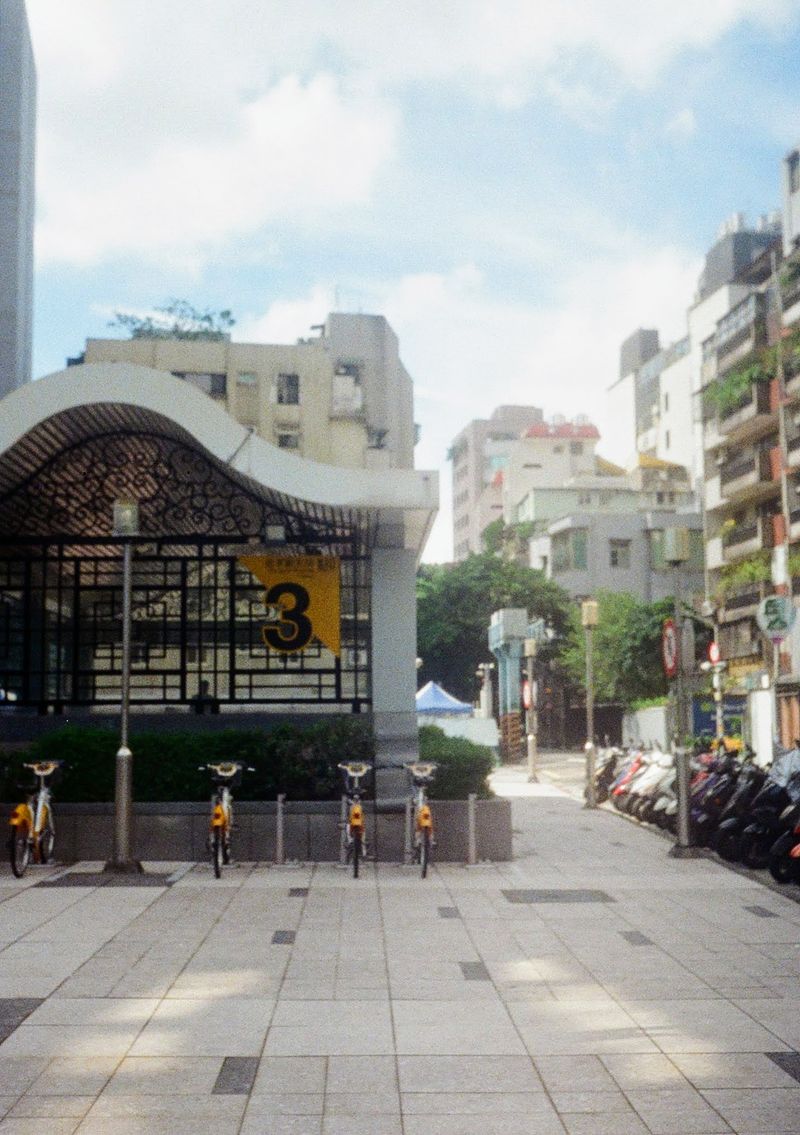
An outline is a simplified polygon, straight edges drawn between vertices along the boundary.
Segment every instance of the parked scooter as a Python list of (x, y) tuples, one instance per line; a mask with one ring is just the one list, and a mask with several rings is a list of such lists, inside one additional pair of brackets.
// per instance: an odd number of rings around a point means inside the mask
[(735, 790), (728, 800), (720, 815), (717, 828), (710, 845), (723, 859), (733, 862), (738, 860), (741, 835), (747, 823), (753, 801), (762, 789), (767, 775), (766, 770), (756, 766), (749, 757), (739, 773)]
[(693, 792), (690, 807), (690, 820), (693, 842), (698, 846), (708, 846), (713, 839), (723, 810), (735, 791), (739, 773), (739, 764), (734, 754), (727, 751), (722, 741), (717, 748), (717, 755), (711, 768), (710, 774)]
[(793, 749), (775, 760), (761, 790), (753, 800), (749, 816), (749, 823), (744, 827), (739, 844), (739, 857), (746, 866), (753, 868), (763, 868), (768, 865), (772, 846), (783, 832), (787, 820), (780, 817), (785, 816), (789, 805), (800, 802), (800, 749)]
[(791, 882), (800, 883), (800, 802), (787, 807), (781, 815), (781, 823), (785, 830), (772, 845), (769, 855), (768, 868), (770, 873), (775, 880), (782, 884)]

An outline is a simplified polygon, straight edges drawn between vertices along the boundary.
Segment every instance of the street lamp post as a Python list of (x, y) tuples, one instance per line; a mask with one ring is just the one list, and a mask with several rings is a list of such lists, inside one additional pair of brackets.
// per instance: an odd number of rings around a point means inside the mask
[(587, 738), (585, 746), (586, 758), (586, 808), (596, 808), (594, 724), (594, 684), (593, 661), (593, 633), (599, 621), (599, 609), (597, 601), (589, 599), (581, 603), (581, 622), (585, 630), (586, 644), (586, 730)]
[(694, 855), (689, 811), (690, 773), (689, 761), (690, 755), (685, 743), (687, 733), (692, 733), (692, 727), (687, 720), (687, 707), (684, 682), (684, 669), (686, 662), (684, 655), (683, 617), (681, 610), (681, 568), (690, 559), (689, 530), (683, 526), (664, 530), (664, 549), (665, 561), (675, 569), (674, 619), (676, 640), (675, 709), (674, 748), (676, 767), (677, 825), (677, 838), (670, 854), (679, 857)]
[(115, 761), (115, 820), (112, 858), (105, 863), (105, 870), (123, 873), (137, 873), (142, 871), (141, 863), (132, 857), (132, 753), (128, 745), (131, 665), (132, 548), (131, 539), (139, 533), (139, 510), (136, 501), (120, 500), (113, 504), (113, 535), (124, 539), (123, 551), (122, 598), (122, 646), (120, 720), (120, 742)]
[(692, 731), (687, 722), (687, 711), (684, 680), (684, 669), (686, 662), (683, 649), (683, 617), (681, 609), (681, 586), (682, 582), (681, 569), (690, 558), (689, 537), (689, 530), (683, 526), (664, 530), (664, 559), (675, 571), (674, 597), (674, 615), (676, 646), (676, 664), (674, 693), (675, 705), (675, 717), (673, 729), (678, 744), (682, 744), (687, 733)]

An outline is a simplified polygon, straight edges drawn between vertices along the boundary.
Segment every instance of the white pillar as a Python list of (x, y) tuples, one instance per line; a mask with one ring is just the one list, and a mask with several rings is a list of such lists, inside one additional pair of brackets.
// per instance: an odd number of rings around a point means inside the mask
[[(418, 728), (415, 702), (417, 645), (416, 638), (416, 553), (403, 548), (377, 548), (372, 551), (371, 593), (372, 643), (372, 704), (376, 746), (376, 763), (378, 767), (415, 760), (418, 756)], [(376, 788), (379, 798), (399, 800), (407, 793), (407, 776), (403, 771), (376, 771)]]

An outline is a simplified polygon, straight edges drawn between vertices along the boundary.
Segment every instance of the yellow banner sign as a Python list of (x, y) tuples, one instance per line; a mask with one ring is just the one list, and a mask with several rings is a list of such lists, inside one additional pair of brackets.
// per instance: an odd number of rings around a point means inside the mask
[(337, 556), (269, 556), (239, 556), (239, 560), (265, 587), (266, 618), (262, 630), (263, 641), (269, 649), (290, 654), (307, 648), (312, 638), (316, 638), (339, 657), (341, 644), (340, 625), (340, 562)]

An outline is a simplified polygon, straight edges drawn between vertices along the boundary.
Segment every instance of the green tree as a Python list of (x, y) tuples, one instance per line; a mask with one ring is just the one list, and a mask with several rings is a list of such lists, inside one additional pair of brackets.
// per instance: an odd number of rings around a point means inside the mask
[(475, 674), (478, 665), (489, 658), (488, 628), (492, 612), (505, 607), (524, 607), (532, 619), (542, 618), (555, 635), (542, 651), (544, 661), (553, 656), (568, 625), (569, 597), (558, 585), (548, 580), (543, 573), (483, 552), (455, 565), (422, 565), (417, 578), (417, 612), (418, 650), (423, 660), (420, 676), (422, 682), (432, 679), (443, 684), (450, 693), (469, 702), (474, 699), (479, 684)]
[(131, 338), (151, 338), (218, 341), (228, 338), (235, 321), (229, 309), (217, 312), (209, 310), (199, 311), (185, 300), (173, 299), (163, 306), (154, 308), (157, 315), (141, 316), (131, 313), (117, 311), (109, 326), (121, 328), (128, 332)]
[[(638, 699), (661, 697), (667, 693), (667, 682), (663, 669), (661, 647), (663, 620), (673, 614), (672, 598), (648, 604), (627, 593), (600, 592), (597, 596), (599, 607), (599, 622), (593, 633), (593, 669), (595, 696), (598, 701), (629, 704)], [(585, 688), (586, 633), (581, 624), (580, 606), (571, 610), (567, 642), (561, 655), (561, 663), (572, 682)]]

